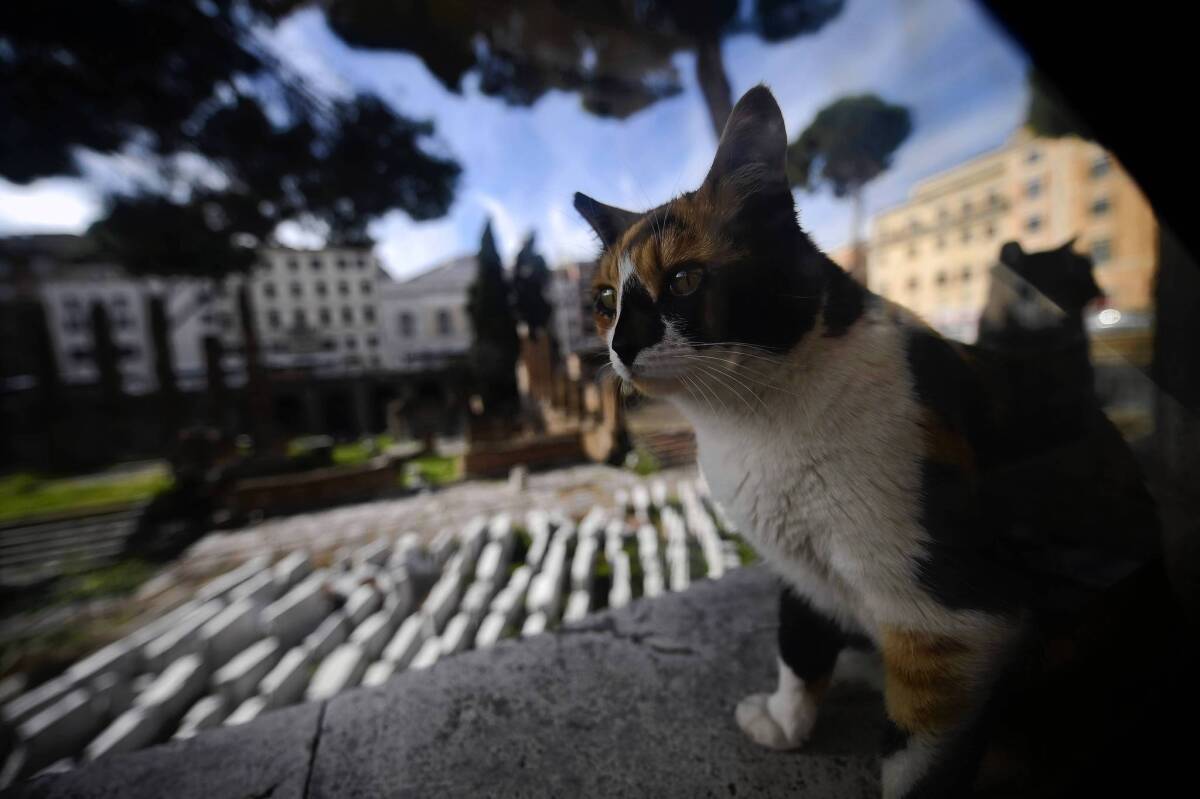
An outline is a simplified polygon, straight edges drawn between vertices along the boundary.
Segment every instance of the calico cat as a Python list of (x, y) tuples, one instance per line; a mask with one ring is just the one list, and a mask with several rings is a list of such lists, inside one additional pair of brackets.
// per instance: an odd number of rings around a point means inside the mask
[(864, 635), (882, 654), (889, 735), (883, 752), (882, 779), (885, 797), (963, 796), (974, 779), (989, 710), (1024, 652), (1034, 618), (1033, 583), (1006, 549), (1005, 503), (987, 497), (987, 476), (1001, 459), (1009, 436), (971, 359), (904, 309), (869, 292), (823, 255), (800, 228), (785, 171), (786, 137), (782, 115), (771, 93), (762, 85), (749, 91), (732, 111), (707, 177), (699, 188), (645, 213), (626, 212), (577, 193), (574, 204), (604, 245), (595, 283), (595, 318), (616, 374), (646, 394), (666, 397), (695, 426), (699, 463), (717, 501), (783, 580), (779, 637), (779, 685), (773, 693), (748, 695), (736, 708), (736, 723), (755, 741), (770, 748), (795, 749), (808, 739), (841, 648)]

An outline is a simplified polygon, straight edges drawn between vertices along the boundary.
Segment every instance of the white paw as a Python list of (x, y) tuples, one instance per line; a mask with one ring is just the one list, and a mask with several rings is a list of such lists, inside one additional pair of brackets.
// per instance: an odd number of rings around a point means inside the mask
[(753, 694), (740, 701), (736, 709), (736, 720), (743, 732), (760, 745), (777, 750), (799, 749), (805, 742), (816, 721), (816, 706), (814, 701), (803, 692), (786, 694), (778, 692), (774, 694)]

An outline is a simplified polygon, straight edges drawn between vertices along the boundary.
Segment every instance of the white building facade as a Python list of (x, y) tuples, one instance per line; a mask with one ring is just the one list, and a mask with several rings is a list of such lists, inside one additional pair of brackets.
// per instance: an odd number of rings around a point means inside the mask
[(405, 372), (440, 368), (466, 356), (471, 343), (472, 332), (467, 310), (469, 287), (476, 277), (477, 259), (473, 254), (452, 260), (408, 280), (380, 283), (379, 304), (383, 345), (383, 364), (386, 369)]

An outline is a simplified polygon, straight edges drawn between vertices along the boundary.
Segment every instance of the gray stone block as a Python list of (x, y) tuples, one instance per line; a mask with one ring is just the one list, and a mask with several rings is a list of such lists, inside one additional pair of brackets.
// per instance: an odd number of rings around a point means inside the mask
[(201, 730), (218, 726), (228, 715), (232, 707), (225, 697), (218, 695), (209, 695), (198, 700), (185, 714), (174, 737), (180, 739), (191, 737)]
[(283, 649), (277, 638), (267, 638), (257, 642), (235, 656), (214, 674), (212, 683), (214, 691), (224, 698), (230, 707), (236, 705), (255, 693), (258, 684), (272, 669), (283, 653)]
[(150, 745), (158, 739), (164, 726), (162, 715), (157, 708), (139, 706), (135, 705), (118, 717), (85, 748), (83, 758), (89, 761), (108, 755), (138, 750)]
[(224, 721), (224, 726), (237, 726), (254, 720), (268, 708), (262, 696), (255, 696), (246, 700), (235, 709)]
[(23, 744), (25, 751), (25, 762), (22, 769), (22, 773), (32, 773), (61, 758), (73, 754), (89, 740), (103, 724), (104, 716), (102, 712), (98, 712), (87, 691), (75, 689), (19, 725), (17, 729), (17, 737)]
[(357, 686), (361, 679), (369, 662), (361, 648), (354, 644), (348, 643), (338, 647), (321, 663), (308, 685), (305, 695), (306, 700), (315, 701), (327, 699), (343, 691)]
[(242, 599), (232, 604), (203, 626), (200, 631), (205, 658), (211, 668), (219, 668), (251, 644), (263, 637), (264, 633), (260, 618), (260, 608), (249, 599)]
[(231, 602), (236, 603), (242, 600), (246, 600), (259, 607), (264, 606), (276, 598), (280, 592), (273, 576), (269, 571), (264, 571), (233, 589), (228, 596)]
[(202, 603), (224, 597), (237, 586), (268, 568), (270, 560), (264, 556), (258, 556), (247, 561), (238, 567), (219, 576), (203, 586), (197, 591), (195, 599)]
[(352, 628), (349, 620), (343, 611), (339, 609), (333, 612), (322, 621), (315, 630), (304, 639), (303, 645), (311, 654), (314, 661), (321, 661), (340, 644), (346, 641)]
[(391, 543), (385, 538), (380, 538), (355, 551), (354, 560), (356, 565), (368, 564), (381, 568), (387, 561), (391, 553)]
[(96, 712), (107, 721), (124, 712), (131, 704), (134, 694), (132, 681), (127, 678), (111, 673), (107, 673), (93, 680), (90, 700)]
[(484, 614), (496, 592), (496, 587), (491, 581), (481, 580), (477, 573), (477, 579), (465, 592), (459, 607), (460, 611), (474, 616), (478, 618)]
[(611, 608), (621, 608), (633, 600), (631, 580), (631, 566), (627, 552), (618, 551), (611, 561), (612, 569), (612, 585), (610, 589), (608, 601)]
[(480, 625), (474, 641), (475, 648), (480, 649), (490, 647), (500, 640), (503, 632), (507, 625), (505, 615), (493, 612), (485, 617)]
[(197, 655), (188, 655), (167, 667), (146, 690), (134, 698), (134, 707), (146, 708), (148, 712), (157, 712), (164, 721), (172, 721), (180, 716), (204, 691), (209, 673), (204, 661)]
[(467, 613), (458, 613), (447, 623), (446, 628), (441, 637), (442, 655), (445, 656), (468, 650), (473, 643), (478, 624), (476, 617)]
[(361, 684), (364, 687), (374, 687), (382, 684), (391, 678), (395, 672), (395, 664), (388, 661), (379, 661), (370, 665), (365, 672)]
[(463, 581), (460, 575), (449, 571), (435, 584), (422, 606), (422, 610), (430, 620), (435, 631), (440, 631), (457, 609), (461, 598), (463, 587)]
[(576, 591), (583, 590), (590, 590), (593, 582), (596, 563), (598, 558), (599, 550), (595, 538), (589, 536), (580, 538), (573, 557), (570, 570), (571, 587)]
[(276, 586), (279, 595), (293, 587), (312, 572), (313, 568), (311, 557), (307, 551), (296, 551), (279, 560), (272, 568), (272, 578)]
[(405, 668), (415, 656), (428, 637), (428, 626), (424, 617), (418, 614), (408, 617), (400, 626), (398, 630), (382, 652), (382, 659), (395, 663), (398, 668)]
[(396, 615), (387, 609), (382, 609), (373, 614), (351, 633), (350, 638), (351, 643), (358, 645), (363, 651), (369, 660), (376, 660), (396, 630)]
[(225, 606), (223, 600), (215, 599), (205, 603), (184, 617), (175, 625), (145, 645), (144, 653), (148, 670), (155, 673), (160, 672), (171, 663), (186, 655), (201, 651), (203, 642), (200, 636), (200, 631), (203, 626), (221, 613)]
[(491, 541), (483, 548), (475, 569), (475, 582), (494, 582), (500, 579), (508, 565), (504, 543), (500, 541)]
[(258, 692), (271, 708), (281, 707), (296, 702), (302, 697), (309, 678), (309, 669), (314, 660), (314, 655), (306, 648), (301, 646), (293, 648), (284, 654), (272, 670), (263, 678), (258, 687)]
[(324, 575), (318, 572), (303, 581), (262, 611), (262, 622), (267, 634), (280, 639), (283, 644), (289, 646), (299, 642), (310, 632), (316, 628), (332, 609), (332, 604), (324, 589)]
[(585, 589), (573, 591), (569, 596), (566, 607), (563, 613), (563, 622), (572, 622), (580, 620), (589, 612), (591, 600), (590, 591)]
[(369, 616), (378, 610), (381, 604), (381, 597), (378, 591), (371, 585), (360, 585), (349, 597), (345, 603), (344, 610), (352, 625), (356, 626), (360, 624)]
[(15, 726), (23, 721), (32, 717), (60, 699), (76, 687), (76, 681), (65, 674), (46, 682), (20, 695), (5, 705), (1, 716), (6, 725)]
[(526, 618), (521, 630), (521, 637), (527, 637), (540, 634), (546, 630), (548, 623), (548, 619), (545, 613), (541, 612), (534, 612)]
[(431, 638), (426, 640), (416, 655), (410, 663), (408, 668), (411, 670), (420, 670), (428, 668), (438, 661), (442, 655), (442, 642), (437, 638)]

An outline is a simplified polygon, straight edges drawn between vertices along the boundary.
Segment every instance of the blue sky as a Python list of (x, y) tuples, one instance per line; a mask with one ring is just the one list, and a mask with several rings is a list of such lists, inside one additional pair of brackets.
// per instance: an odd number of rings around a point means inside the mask
[[(269, 44), (317, 89), (338, 95), (361, 90), (379, 95), (404, 114), (435, 121), (439, 148), (455, 156), (464, 170), (457, 199), (446, 218), (418, 224), (396, 211), (372, 223), (380, 255), (393, 274), (408, 277), (454, 255), (475, 250), (485, 218), (491, 216), (501, 252), (510, 259), (531, 230), (551, 263), (593, 256), (596, 241), (571, 207), (572, 193), (580, 190), (606, 202), (632, 208), (650, 207), (701, 182), (716, 143), (695, 80), (690, 53), (675, 57), (685, 92), (622, 121), (597, 118), (583, 111), (576, 95), (553, 91), (530, 108), (515, 108), (477, 92), (470, 77), (461, 95), (447, 92), (412, 55), (351, 50), (329, 31), (319, 11), (296, 13), (268, 35)], [(751, 35), (726, 39), (724, 55), (735, 96), (759, 82), (768, 83), (781, 103), (790, 137), (797, 135), (823, 105), (842, 95), (869, 91), (911, 107), (915, 131), (898, 153), (892, 169), (867, 188), (867, 214), (901, 201), (915, 182), (999, 144), (1021, 123), (1026, 99), (1024, 58), (971, 0), (848, 0), (844, 13), (818, 34), (769, 46)], [(82, 229), (100, 208), (96, 183), (105, 170), (100, 165), (88, 171), (93, 181), (53, 178), (20, 188), (0, 180), (0, 233)], [(843, 244), (849, 237), (849, 206), (825, 194), (797, 193), (801, 224), (826, 249)], [(278, 233), (291, 243), (320, 243), (311, 235), (290, 225)]]

